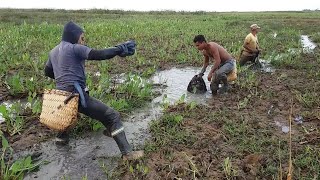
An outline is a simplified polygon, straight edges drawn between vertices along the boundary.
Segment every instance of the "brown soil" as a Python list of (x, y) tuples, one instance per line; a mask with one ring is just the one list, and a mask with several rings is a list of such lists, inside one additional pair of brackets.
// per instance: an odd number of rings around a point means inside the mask
[[(10, 136), (6, 130), (7, 129), (5, 124), (4, 124), (0, 127), (1, 131), (3, 131), (5, 136), (13, 149), (16, 152), (23, 150), (25, 150), (37, 144), (42, 141), (46, 140), (54, 135), (54, 132), (46, 127), (40, 123), (39, 119), (35, 117), (29, 117), (27, 118), (26, 119), (26, 123), (24, 126), (25, 128), (20, 134), (18, 133)], [(26, 114), (25, 116), (30, 116), (30, 114)]]
[[(235, 179), (270, 179), (270, 176), (265, 176), (258, 171), (267, 165), (268, 158), (268, 154), (255, 153), (251, 151), (244, 151), (239, 152), (230, 140), (230, 138), (223, 128), (223, 121), (217, 121), (215, 117), (209, 116), (213, 113), (228, 112), (222, 116), (236, 122), (243, 121), (247, 122), (253, 130), (259, 130), (263, 129), (268, 130), (272, 129), (273, 134), (268, 134), (271, 139), (288, 141), (288, 134), (283, 133), (280, 127), (275, 126), (275, 121), (288, 126), (288, 118), (290, 114), (291, 102), (293, 111), (292, 118), (298, 115), (303, 115), (304, 120), (303, 125), (307, 133), (301, 129), (301, 125), (293, 123), (293, 153), (299, 153), (299, 148), (305, 145), (315, 145), (320, 143), (320, 133), (315, 130), (320, 128), (320, 109), (319, 98), (313, 105), (313, 107), (307, 107), (299, 101), (296, 97), (297, 92), (304, 93), (310, 90), (314, 92), (320, 92), (320, 86), (319, 78), (300, 69), (279, 69), (274, 73), (257, 73), (258, 81), (258, 85), (251, 89), (243, 88), (235, 84), (227, 95), (217, 95), (209, 104), (209, 106), (199, 106), (192, 111), (189, 116), (185, 116), (181, 128), (195, 136), (197, 140), (192, 144), (169, 144), (162, 147), (156, 152), (149, 153), (143, 162), (149, 169), (148, 175), (140, 174), (134, 174), (128, 171), (128, 167), (122, 168), (122, 179), (192, 179), (196, 178), (203, 179), (225, 179), (226, 176), (223, 169), (223, 163), (226, 157), (232, 157), (232, 167), (237, 171)], [(14, 150), (19, 151), (30, 147), (53, 136), (53, 132), (41, 124), (37, 118), (30, 118), (27, 122), (26, 129), (20, 134), (16, 134), (12, 136), (5, 134)], [(182, 106), (181, 108), (173, 107), (166, 113), (182, 113), (186, 110)], [(239, 109), (239, 102), (246, 98), (249, 100), (246, 106)], [(6, 127), (4, 124), (0, 129), (6, 133)], [(287, 170), (287, 166), (283, 165), (284, 172)], [(312, 78), (312, 81), (306, 79)]]
[[(139, 162), (132, 162), (130, 165), (135, 168), (137, 164), (142, 164), (149, 168), (149, 174), (129, 172), (128, 165), (122, 166), (122, 178), (127, 179), (217, 179), (226, 179), (226, 175), (223, 169), (223, 162), (226, 157), (232, 157), (232, 166), (237, 172), (233, 179), (272, 179), (273, 177), (261, 173), (261, 169), (265, 169), (267, 164), (277, 158), (274, 150), (269, 152), (267, 148), (263, 154), (245, 150), (239, 151), (230, 139), (223, 128), (224, 124), (217, 117), (213, 117), (212, 114), (226, 118), (240, 125), (242, 120), (248, 123), (252, 130), (248, 134), (249, 136), (256, 131), (264, 133), (264, 138), (268, 137), (274, 141), (276, 146), (279, 140), (286, 142), (289, 140), (289, 135), (281, 131), (281, 127), (276, 126), (276, 121), (284, 125), (289, 126), (289, 120), (291, 105), (292, 101), (292, 150), (294, 156), (299, 154), (306, 144), (311, 145), (315, 145), (320, 143), (320, 133), (315, 130), (320, 128), (320, 103), (319, 99), (315, 100), (313, 107), (307, 107), (296, 98), (296, 92), (305, 93), (312, 89), (313, 92), (319, 92), (320, 88), (319, 84), (320, 82), (315, 76), (302, 70), (288, 69), (279, 69), (274, 73), (257, 73), (259, 85), (250, 89), (242, 88), (238, 85), (234, 85), (230, 92), (226, 95), (218, 95), (211, 101), (209, 106), (199, 106), (191, 112), (186, 113), (185, 108), (173, 107), (166, 113), (171, 114), (183, 114), (184, 118), (181, 129), (190, 133), (195, 136), (197, 140), (192, 144), (174, 143), (170, 143), (147, 155), (145, 159)], [(303, 115), (303, 127), (294, 122), (294, 116)], [(244, 108), (238, 109), (238, 103), (245, 98), (249, 98), (249, 102)], [(284, 177), (288, 170), (288, 156), (282, 166)], [(305, 79), (312, 77), (314, 81), (308, 81)], [(253, 94), (256, 90), (256, 95), (247, 96)], [(228, 113), (222, 115), (218, 112)]]
[(0, 102), (7, 99), (8, 95), (9, 94), (7, 89), (3, 83), (1, 83), (0, 86)]

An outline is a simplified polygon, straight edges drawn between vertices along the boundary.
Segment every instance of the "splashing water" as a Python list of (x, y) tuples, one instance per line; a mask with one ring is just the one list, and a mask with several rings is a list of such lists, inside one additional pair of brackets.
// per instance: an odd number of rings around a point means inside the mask
[(301, 41), (303, 48), (303, 52), (308, 53), (314, 52), (312, 51), (316, 48), (316, 44), (311, 41), (307, 35), (301, 35)]

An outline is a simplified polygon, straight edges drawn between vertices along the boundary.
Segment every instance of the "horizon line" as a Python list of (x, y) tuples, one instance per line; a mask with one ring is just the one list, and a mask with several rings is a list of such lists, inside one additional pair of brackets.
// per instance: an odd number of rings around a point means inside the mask
[(195, 10), (172, 10), (168, 9), (148, 10), (129, 10), (119, 9), (115, 9), (91, 8), (85, 8), (73, 9), (53, 8), (20, 8), (4, 7), (0, 7), (0, 10), (24, 10), (28, 11), (33, 10), (39, 10), (39, 11), (43, 10), (48, 11), (48, 10), (59, 11), (113, 11), (132, 12), (142, 12), (140, 13), (147, 12), (145, 13), (152, 12), (174, 12), (178, 13), (180, 12), (195, 13), (199, 12), (198, 13), (202, 12), (203, 13), (214, 13), (233, 12), (245, 13), (250, 12), (297, 12), (316, 11), (320, 11), (320, 9), (319, 8), (313, 9), (293, 10), (272, 10), (252, 11), (215, 11)]

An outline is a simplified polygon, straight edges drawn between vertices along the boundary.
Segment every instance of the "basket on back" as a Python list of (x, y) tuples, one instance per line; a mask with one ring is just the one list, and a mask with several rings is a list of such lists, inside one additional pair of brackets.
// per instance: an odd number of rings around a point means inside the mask
[(42, 123), (51, 129), (59, 131), (64, 131), (69, 129), (75, 126), (77, 121), (78, 106), (79, 100), (79, 95), (75, 93), (71, 93), (66, 91), (65, 91), (53, 89), (49, 90), (45, 90), (44, 93), (43, 98), (42, 111), (40, 117), (40, 122)]

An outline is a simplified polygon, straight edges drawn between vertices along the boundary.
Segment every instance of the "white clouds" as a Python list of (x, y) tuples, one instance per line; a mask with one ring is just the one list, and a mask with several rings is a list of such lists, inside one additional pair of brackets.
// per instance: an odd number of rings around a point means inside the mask
[(174, 10), (181, 11), (179, 10), (192, 11), (202, 10), (205, 11), (286, 11), (291, 10), (316, 9), (320, 9), (320, 1), (315, 0), (293, 1), (267, 0), (262, 1), (256, 0), (255, 1), (249, 0), (243, 0), (239, 1), (235, 0), (204, 0), (200, 1), (190, 0), (130, 0), (58, 0), (51, 1), (37, 0), (1, 0), (0, 7), (5, 8), (7, 7), (12, 8), (43, 8), (66, 9), (90, 9), (94, 8), (103, 9), (112, 9), (135, 10), (141, 11), (156, 10)]

